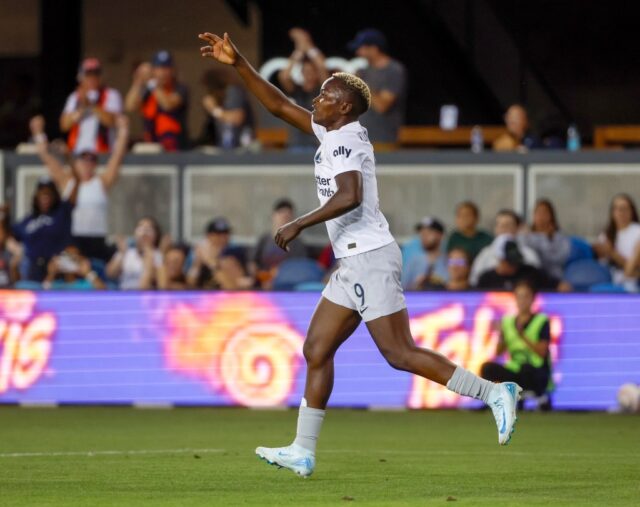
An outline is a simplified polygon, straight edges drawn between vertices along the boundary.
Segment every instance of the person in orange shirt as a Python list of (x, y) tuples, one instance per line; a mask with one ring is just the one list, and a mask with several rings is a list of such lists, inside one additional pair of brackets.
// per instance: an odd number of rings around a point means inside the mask
[(175, 67), (172, 55), (168, 51), (162, 50), (155, 54), (151, 64), (147, 62), (140, 64), (134, 74), (133, 82), (125, 100), (125, 107), (127, 112), (139, 111), (143, 117), (144, 125), (144, 142), (160, 143), (165, 151), (178, 151), (187, 147), (186, 116), (188, 101), (188, 92), (185, 85), (177, 81)]

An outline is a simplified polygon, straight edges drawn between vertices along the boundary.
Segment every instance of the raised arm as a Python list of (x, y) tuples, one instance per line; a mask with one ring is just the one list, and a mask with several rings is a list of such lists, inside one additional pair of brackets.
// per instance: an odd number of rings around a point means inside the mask
[(127, 146), (129, 138), (129, 123), (128, 118), (124, 115), (119, 115), (116, 121), (117, 127), (117, 135), (112, 153), (107, 163), (106, 170), (102, 173), (101, 178), (104, 186), (107, 191), (114, 185), (119, 175), (123, 159), (127, 151)]
[(37, 152), (42, 162), (46, 167), (51, 178), (60, 192), (63, 192), (67, 183), (71, 177), (70, 173), (64, 167), (57, 158), (49, 153), (49, 144), (44, 130), (45, 124), (43, 116), (36, 116), (30, 120), (30, 128), (34, 143), (36, 144)]
[(125, 110), (128, 112), (137, 112), (141, 106), (143, 97), (147, 83), (151, 79), (152, 69), (151, 65), (147, 62), (144, 62), (137, 67), (134, 73), (132, 84), (125, 97)]
[(248, 62), (231, 41), (226, 32), (223, 38), (211, 33), (205, 33), (198, 36), (208, 44), (201, 48), (201, 56), (214, 59), (222, 63), (234, 66), (236, 70), (252, 94), (274, 115), (282, 119), (306, 133), (312, 134), (311, 119), (311, 113), (305, 109), (291, 102), (280, 90), (264, 79), (260, 75)]

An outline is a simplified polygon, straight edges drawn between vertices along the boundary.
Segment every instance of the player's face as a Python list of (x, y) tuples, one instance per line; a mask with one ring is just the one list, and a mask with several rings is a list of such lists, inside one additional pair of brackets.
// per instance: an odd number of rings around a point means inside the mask
[(534, 301), (534, 297), (532, 292), (527, 286), (521, 285), (516, 288), (514, 292), (515, 298), (519, 313), (529, 313)]
[(313, 100), (312, 117), (313, 121), (318, 124), (326, 127), (339, 119), (341, 115), (339, 109), (342, 104), (342, 95), (339, 86), (336, 82), (336, 78), (329, 78), (322, 85), (319, 95)]

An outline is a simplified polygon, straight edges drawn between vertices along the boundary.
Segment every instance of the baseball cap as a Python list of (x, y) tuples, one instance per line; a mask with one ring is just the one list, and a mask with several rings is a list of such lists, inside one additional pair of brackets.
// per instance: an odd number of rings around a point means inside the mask
[(87, 58), (82, 61), (79, 69), (79, 73), (84, 75), (88, 73), (100, 73), (102, 70), (101, 62), (96, 58)]
[(151, 64), (155, 67), (173, 67), (174, 63), (173, 58), (170, 52), (166, 50), (159, 50), (154, 56)]
[(226, 233), (231, 232), (231, 226), (229, 222), (226, 218), (222, 217), (216, 217), (207, 224), (206, 231), (208, 233)]
[(350, 51), (354, 52), (362, 46), (367, 45), (376, 46), (383, 51), (387, 49), (387, 40), (385, 35), (380, 31), (374, 28), (367, 28), (357, 32), (353, 40), (349, 42), (347, 46)]
[(508, 234), (504, 234), (499, 236), (494, 240), (493, 247), (497, 259), (501, 261), (503, 260), (508, 262), (509, 264), (517, 266), (522, 264), (524, 260), (514, 236)]
[(419, 231), (423, 228), (428, 228), (439, 232), (444, 234), (445, 230), (444, 224), (438, 219), (434, 217), (426, 216), (416, 225), (416, 230)]

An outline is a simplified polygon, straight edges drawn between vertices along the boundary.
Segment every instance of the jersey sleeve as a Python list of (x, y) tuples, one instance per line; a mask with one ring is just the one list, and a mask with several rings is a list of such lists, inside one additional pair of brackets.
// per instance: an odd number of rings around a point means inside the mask
[(366, 156), (365, 145), (355, 136), (341, 136), (332, 134), (326, 136), (324, 141), (325, 149), (325, 154), (330, 158), (332, 171), (335, 176), (345, 172), (354, 171), (363, 172), (363, 163)]
[(320, 142), (322, 142), (324, 137), (327, 132), (326, 128), (312, 121), (311, 119), (311, 123), (312, 129), (315, 135)]

